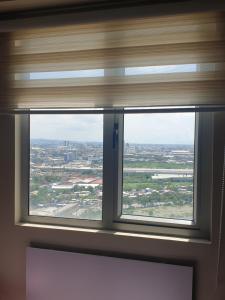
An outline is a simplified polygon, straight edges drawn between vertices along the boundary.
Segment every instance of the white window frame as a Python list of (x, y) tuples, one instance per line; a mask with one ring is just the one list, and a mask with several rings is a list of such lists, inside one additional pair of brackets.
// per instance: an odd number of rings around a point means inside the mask
[[(73, 114), (80, 113), (98, 113), (104, 115), (103, 136), (103, 180), (102, 221), (89, 220), (71, 219), (53, 217), (29, 215), (29, 182), (30, 144), (29, 117), (32, 112), (24, 111), (16, 116), (16, 192), (19, 196), (19, 200), (21, 208), (20, 218), (20, 222), (26, 222), (40, 224), (46, 224), (98, 229), (119, 231), (160, 235), (210, 239), (210, 234), (212, 194), (213, 146), (213, 112), (196, 112), (195, 141), (195, 148), (194, 193), (195, 216), (196, 222), (158, 218), (139, 218), (138, 220), (134, 218), (121, 218), (120, 214), (121, 204), (122, 175), (123, 135), (123, 110), (96, 111), (91, 110), (73, 110), (67, 113)], [(35, 113), (66, 113), (66, 111), (60, 110), (55, 111), (53, 110), (48, 112), (40, 111)], [(173, 112), (177, 110), (172, 108), (161, 108), (160, 112)], [(156, 111), (146, 110), (146, 113), (152, 114)], [(136, 113), (141, 111), (134, 110)]]

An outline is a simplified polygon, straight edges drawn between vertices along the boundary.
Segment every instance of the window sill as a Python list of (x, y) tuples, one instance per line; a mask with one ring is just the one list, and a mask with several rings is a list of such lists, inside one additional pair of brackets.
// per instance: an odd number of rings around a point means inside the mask
[(207, 239), (192, 238), (178, 237), (162, 235), (148, 234), (137, 233), (133, 233), (122, 231), (117, 231), (98, 229), (87, 228), (75, 227), (66, 226), (52, 225), (41, 224), (33, 223), (19, 222), (15, 224), (15, 225), (21, 228), (43, 229), (48, 230), (70, 231), (74, 232), (85, 233), (101, 235), (119, 236), (123, 237), (132, 238), (144, 239), (159, 240), (170, 241), (178, 243), (190, 243), (197, 244), (210, 245), (211, 241)]

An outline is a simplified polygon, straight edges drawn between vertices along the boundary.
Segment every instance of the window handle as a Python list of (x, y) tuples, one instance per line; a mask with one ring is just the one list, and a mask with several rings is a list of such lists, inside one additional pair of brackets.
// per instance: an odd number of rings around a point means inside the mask
[(118, 123), (116, 123), (114, 124), (113, 133), (113, 149), (115, 149), (118, 141), (118, 131), (119, 127)]

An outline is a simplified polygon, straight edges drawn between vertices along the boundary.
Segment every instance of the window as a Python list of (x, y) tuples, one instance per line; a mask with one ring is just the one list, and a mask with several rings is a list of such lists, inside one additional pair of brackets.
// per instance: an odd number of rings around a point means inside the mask
[(212, 151), (212, 121), (213, 113), (205, 112), (198, 112), (194, 107), (188, 108), (161, 107), (157, 109), (151, 108), (96, 110), (70, 110), (30, 111), (26, 114), (17, 117), (17, 127), (21, 129), (21, 152), (23, 162), (20, 171), (23, 182), (21, 193), (22, 203), (22, 217), (25, 221), (50, 224), (57, 224), (130, 231), (197, 237), (207, 237), (209, 232), (209, 215), (210, 207)]
[[(20, 148), (17, 152), (17, 178), (21, 178), (22, 184), (16, 186), (21, 193), (22, 219), (31, 222), (66, 225), (192, 237), (209, 237), (212, 186), (213, 118), (217, 117), (209, 108), (217, 109), (224, 104), (224, 85), (223, 81), (224, 59), (223, 33), (220, 29), (225, 20), (221, 11), (154, 16), (133, 15), (127, 18), (103, 19), (52, 26), (15, 31), (11, 34), (7, 45), (11, 49), (9, 59), (12, 89), (4, 102), (7, 108), (20, 111), (17, 129)], [(40, 119), (37, 132), (35, 119)], [(96, 136), (95, 125), (99, 128)], [(95, 119), (98, 124), (91, 122)]]
[(30, 115), (30, 175), (29, 198), (29, 214), (33, 215), (68, 218), (97, 220), (101, 220), (102, 210), (102, 184), (103, 146), (103, 115), (56, 115)]
[(123, 178), (122, 217), (133, 219), (154, 217), (158, 218), (194, 221), (194, 159), (195, 113), (162, 113), (160, 114), (143, 114), (125, 115), (124, 120), (123, 170)]

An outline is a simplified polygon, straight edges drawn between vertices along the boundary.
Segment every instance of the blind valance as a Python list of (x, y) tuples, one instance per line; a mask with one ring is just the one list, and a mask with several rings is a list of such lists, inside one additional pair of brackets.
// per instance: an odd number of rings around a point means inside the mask
[(72, 25), (35, 29), (22, 30), (10, 34), (10, 69), (11, 87), (9, 91), (8, 106), (15, 108), (29, 108), (106, 107), (168, 105), (206, 105), (225, 104), (225, 25), (224, 12), (210, 12), (158, 17), (141, 18), (103, 22), (98, 22), (79, 25)]

